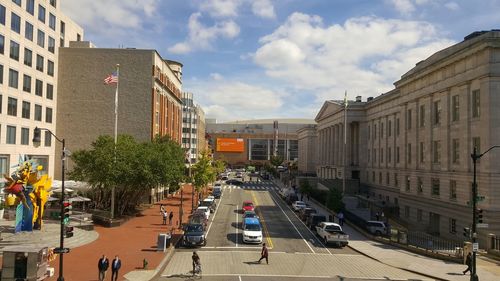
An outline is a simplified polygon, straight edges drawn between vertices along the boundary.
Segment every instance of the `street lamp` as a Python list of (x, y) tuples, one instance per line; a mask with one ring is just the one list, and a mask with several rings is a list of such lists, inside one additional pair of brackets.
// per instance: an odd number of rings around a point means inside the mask
[(34, 132), (33, 138), (32, 142), (35, 147), (39, 147), (41, 142), (41, 130), (47, 131), (58, 141), (62, 144), (62, 152), (61, 163), (62, 167), (61, 178), (62, 182), (61, 187), (61, 194), (60, 203), (61, 207), (60, 218), (60, 246), (57, 252), (59, 252), (59, 276), (57, 281), (64, 281), (63, 272), (63, 264), (64, 242), (64, 214), (65, 210), (64, 208), (65, 186), (65, 160), (66, 156), (65, 139), (60, 139), (48, 129), (35, 127)]
[(473, 147), (473, 152), (471, 155), (473, 162), (473, 194), (472, 198), (473, 208), (473, 214), (472, 235), (473, 249), (471, 277), (470, 278), (471, 281), (478, 281), (476, 262), (476, 251), (473, 250), (477, 242), (477, 235), (476, 231), (477, 225), (477, 215), (478, 211), (477, 209), (478, 193), (476, 177), (476, 165), (478, 160), (492, 149), (500, 147), (499, 144), (491, 147), (481, 154), (478, 154), (477, 147)]

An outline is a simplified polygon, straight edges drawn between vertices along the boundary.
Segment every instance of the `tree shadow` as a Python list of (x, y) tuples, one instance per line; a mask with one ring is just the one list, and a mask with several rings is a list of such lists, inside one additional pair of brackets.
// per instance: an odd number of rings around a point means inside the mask
[(188, 278), (183, 280), (189, 281), (198, 280), (202, 278), (202, 276), (198, 275), (193, 276), (192, 271), (191, 271), (187, 273), (173, 274), (167, 277), (170, 278)]

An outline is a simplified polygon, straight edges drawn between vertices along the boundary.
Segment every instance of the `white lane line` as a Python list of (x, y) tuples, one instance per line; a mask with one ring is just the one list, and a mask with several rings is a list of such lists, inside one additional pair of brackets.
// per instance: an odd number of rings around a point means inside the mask
[(219, 202), (218, 201), (217, 206), (212, 218), (212, 219), (207, 230), (205, 238), (206, 237), (208, 237), (209, 232), (211, 228), (212, 224), (215, 219), (216, 214), (222, 202), (223, 196), (225, 195), (221, 194)]
[[(238, 235), (239, 237), (238, 228), (239, 222), (238, 220), (239, 214), (240, 213), (236, 212), (236, 234), (235, 239), (236, 243), (236, 247), (238, 247)], [(240, 210), (238, 208), (238, 205), (236, 205), (236, 210)]]
[(242, 275), (238, 275), (239, 281), (242, 281), (241, 276)]
[(307, 241), (300, 232), (294, 224), (290, 219), (283, 209), (273, 197), (272, 195), (271, 198), (276, 205), (278, 206), (290, 223), (300, 236), (302, 239), (313, 253), (316, 253), (312, 247), (311, 247)]

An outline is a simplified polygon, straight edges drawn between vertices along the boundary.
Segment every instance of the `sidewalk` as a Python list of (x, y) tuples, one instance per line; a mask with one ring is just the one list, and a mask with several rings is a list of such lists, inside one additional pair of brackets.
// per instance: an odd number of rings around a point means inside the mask
[[(469, 275), (463, 275), (462, 272), (466, 267), (465, 265), (453, 263), (416, 254), (393, 246), (370, 240), (362, 234), (347, 224), (343, 224), (343, 229), (350, 236), (349, 247), (362, 254), (387, 265), (441, 280), (460, 281), (470, 280)], [(477, 273), (481, 281), (496, 281), (500, 280), (500, 263), (485, 259), (478, 258), (477, 263)], [(324, 214), (330, 214), (331, 212), (314, 200), (308, 200), (304, 197), (304, 201)]]
[[(104, 254), (108, 257), (110, 264), (115, 255), (119, 256), (122, 262), (118, 280), (150, 280), (163, 265), (162, 261), (166, 260), (165, 257), (173, 252), (173, 245), (165, 252), (156, 252), (158, 234), (172, 232), (172, 244), (180, 238), (180, 232), (178, 228), (179, 218), (180, 192), (160, 202), (142, 212), (140, 216), (131, 219), (119, 227), (111, 228), (96, 226), (95, 229), (100, 237), (93, 242), (71, 250), (69, 254), (64, 254), (64, 280), (98, 280), (97, 261)], [(183, 190), (183, 206), (184, 214), (182, 222), (186, 222), (191, 211), (191, 198), (192, 186), (185, 184)], [(160, 204), (164, 204), (165, 209), (169, 212), (173, 210), (174, 214), (172, 225), (162, 225), (162, 218), (160, 214)], [(50, 264), (55, 268), (55, 275), (47, 280), (57, 280), (58, 275), (59, 257)], [(148, 263), (147, 271), (143, 269), (143, 262), (145, 258)], [(111, 277), (111, 268), (107, 273), (107, 278)]]

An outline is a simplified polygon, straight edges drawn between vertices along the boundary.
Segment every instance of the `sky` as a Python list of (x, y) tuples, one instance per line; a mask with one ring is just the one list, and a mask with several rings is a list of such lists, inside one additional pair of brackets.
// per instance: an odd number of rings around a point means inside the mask
[(462, 41), (464, 37), (475, 31), (500, 29), (500, 0), (242, 0), (66, 0), (60, 1), (63, 12), (84, 28), (84, 40), (92, 41), (97, 47), (114, 48), (156, 49), (164, 59), (174, 60), (183, 63), (182, 91), (193, 92), (195, 100), (203, 109), (207, 118), (215, 118), (220, 121), (273, 118), (315, 118), (325, 100), (343, 100), (345, 91), (351, 101), (357, 96), (374, 97), (394, 89), (394, 83), (420, 61), (440, 50)]

